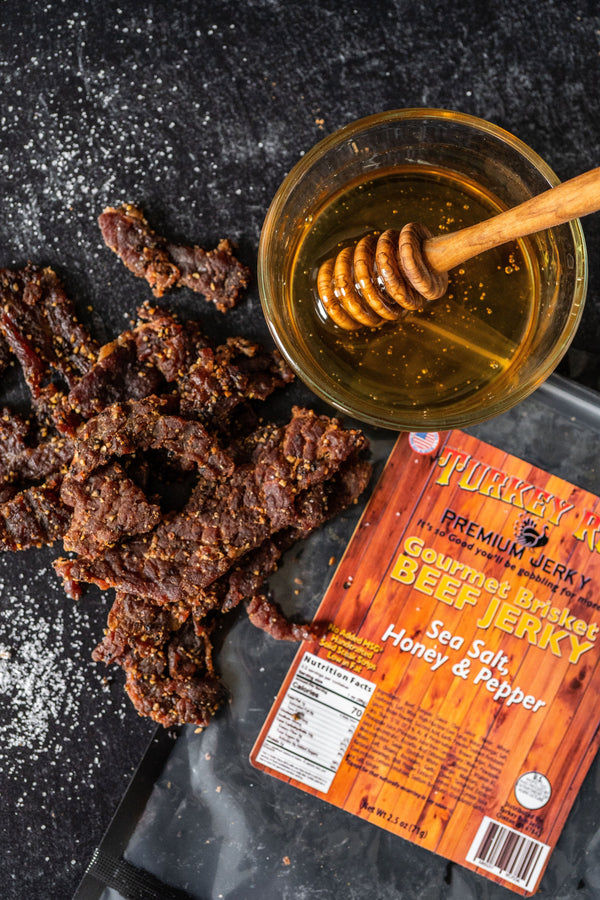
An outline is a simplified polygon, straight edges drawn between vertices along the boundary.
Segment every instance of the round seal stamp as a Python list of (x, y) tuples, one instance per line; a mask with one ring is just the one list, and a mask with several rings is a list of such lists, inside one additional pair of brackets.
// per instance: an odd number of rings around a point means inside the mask
[(413, 451), (422, 454), (429, 454), (435, 452), (439, 446), (440, 440), (439, 432), (409, 432), (409, 443)]
[(532, 771), (520, 776), (515, 785), (514, 791), (516, 799), (521, 806), (529, 810), (536, 810), (541, 808), (546, 805), (550, 798), (552, 789), (548, 778), (540, 772)]

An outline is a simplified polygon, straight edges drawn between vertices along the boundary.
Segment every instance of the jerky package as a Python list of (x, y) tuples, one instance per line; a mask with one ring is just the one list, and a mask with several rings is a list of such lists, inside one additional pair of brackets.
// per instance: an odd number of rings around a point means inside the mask
[[(379, 900), (498, 900), (515, 896), (511, 891), (252, 767), (248, 757), (297, 650), (294, 644), (276, 642), (240, 617), (219, 652), (221, 672), (232, 698), (204, 731), (187, 725), (176, 734), (159, 728), (76, 894), (76, 900), (119, 900), (133, 898), (196, 898), (200, 900), (331, 900), (375, 897)], [(600, 397), (555, 375), (537, 393), (507, 414), (467, 430), (481, 439), (595, 494), (600, 494)], [(545, 900), (592, 900), (600, 890), (600, 763), (596, 758), (580, 790), (536, 895)], [(285, 609), (312, 617), (351, 536), (367, 499), (357, 504), (287, 553), (278, 572), (268, 581), (275, 600)], [(367, 429), (377, 478), (394, 443), (395, 433)]]

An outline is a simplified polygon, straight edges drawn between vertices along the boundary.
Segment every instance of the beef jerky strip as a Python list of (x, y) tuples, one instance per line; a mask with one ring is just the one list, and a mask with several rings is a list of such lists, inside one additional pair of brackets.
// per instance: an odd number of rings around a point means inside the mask
[(86, 581), (151, 598), (158, 602), (176, 602), (193, 596), (227, 571), (241, 556), (258, 546), (273, 533), (294, 524), (296, 516), (294, 501), (298, 493), (331, 477), (352, 454), (366, 448), (368, 442), (360, 432), (342, 429), (337, 420), (317, 416), (311, 411), (295, 409), (291, 423), (277, 431), (279, 441), (271, 440), (258, 447), (255, 463), (238, 466), (231, 475), (210, 485), (210, 490), (195, 491), (184, 509), (166, 517), (153, 532), (110, 549), (100, 558), (92, 560), (58, 560), (54, 566), (62, 576), (77, 581)]
[(250, 599), (246, 607), (249, 619), (254, 626), (265, 631), (278, 640), (299, 641), (314, 641), (322, 637), (325, 631), (325, 627), (302, 623), (295, 623), (288, 620), (274, 603), (265, 596), (259, 594)]
[(61, 503), (59, 490), (60, 478), (54, 481), (50, 480), (40, 487), (31, 487), (19, 492), (13, 497), (0, 505), (0, 551), (18, 551), (29, 548), (52, 544), (64, 534), (68, 525), (70, 511)]
[[(69, 440), (55, 435), (49, 438), (46, 431), (40, 431), (28, 420), (5, 408), (0, 413), (0, 444), (2, 451), (0, 458), (0, 550), (14, 551), (53, 543), (61, 537), (68, 520), (68, 513), (61, 503), (59, 497), (59, 489), (62, 476), (72, 458), (74, 446)], [(35, 487), (46, 480), (47, 484)]]
[(106, 632), (102, 641), (92, 653), (93, 660), (122, 665), (133, 654), (146, 656), (152, 646), (164, 645), (190, 616), (190, 609), (184, 604), (167, 606), (161, 606), (139, 597), (118, 592), (108, 615)]
[(233, 462), (201, 424), (172, 414), (171, 410), (177, 407), (175, 398), (151, 396), (141, 400), (113, 404), (97, 416), (82, 425), (78, 433), (75, 452), (66, 480), (83, 481), (97, 468), (107, 465), (113, 458), (131, 455), (141, 450), (162, 449), (199, 467), (206, 477), (226, 476), (233, 470)]
[[(371, 464), (356, 454), (342, 466), (337, 474), (327, 481), (298, 495), (295, 501), (296, 515), (295, 524), (279, 532), (242, 558), (232, 569), (195, 598), (191, 607), (185, 602), (164, 607), (165, 611), (162, 621), (170, 621), (170, 611), (174, 611), (181, 621), (188, 617), (184, 610), (191, 610), (194, 621), (205, 627), (202, 621), (209, 614), (217, 610), (228, 612), (238, 605), (241, 600), (252, 596), (262, 588), (265, 578), (274, 572), (283, 552), (356, 502), (367, 486), (372, 473)], [(144, 598), (138, 598), (145, 608), (150, 604), (159, 609), (164, 608)], [(135, 597), (127, 594), (130, 605), (135, 602)], [(114, 627), (109, 620), (109, 629)]]
[(164, 392), (166, 385), (160, 370), (149, 361), (140, 364), (135, 337), (131, 332), (125, 332), (100, 349), (97, 361), (92, 368), (69, 392), (67, 400), (73, 415), (77, 416), (78, 423), (93, 417), (115, 402), (142, 399), (151, 395)]
[(138, 310), (139, 321), (133, 329), (125, 331), (114, 340), (100, 348), (96, 362), (89, 372), (84, 375), (69, 393), (68, 398), (69, 404), (81, 419), (87, 419), (99, 413), (113, 403), (142, 399), (151, 395), (168, 392), (171, 384), (184, 375), (196, 360), (200, 350), (209, 344), (198, 323), (189, 321), (185, 326), (169, 313), (144, 303)]
[(160, 506), (149, 502), (143, 490), (130, 479), (117, 462), (95, 471), (83, 482), (73, 480), (63, 481), (61, 496), (62, 503), (75, 508), (67, 530), (63, 537), (64, 550), (76, 552), (87, 557), (94, 557), (124, 537), (128, 537), (150, 531), (158, 524), (161, 514)]
[(109, 615), (107, 635), (93, 653), (94, 660), (118, 663), (126, 673), (125, 688), (139, 715), (148, 716), (166, 728), (183, 722), (206, 726), (225, 698), (226, 692), (215, 672), (212, 660), (212, 646), (207, 629), (195, 630), (185, 620), (188, 614), (178, 609), (165, 609), (148, 602), (119, 593)]
[[(354, 503), (367, 486), (371, 476), (371, 465), (367, 462), (356, 458), (344, 466), (336, 476), (319, 488), (306, 491), (297, 504), (298, 519), (294, 525), (274, 537), (280, 551), (288, 548)], [(298, 623), (289, 621), (273, 601), (260, 592), (261, 585), (257, 582), (252, 591), (246, 590), (246, 610), (252, 624), (279, 640), (299, 641), (303, 640), (310, 641), (320, 639), (326, 627), (324, 623)], [(234, 579), (230, 579), (229, 590), (223, 607), (229, 606), (239, 594), (239, 589)]]
[(21, 488), (29, 486), (63, 470), (70, 463), (74, 450), (73, 442), (64, 437), (55, 435), (49, 438), (32, 432), (31, 423), (12, 411), (5, 408), (0, 412), (0, 445), (2, 452), (0, 459), (0, 483), (5, 485), (14, 484)]
[(26, 447), (26, 440), (30, 430), (30, 424), (25, 418), (5, 407), (0, 413), (0, 441), (3, 453), (0, 459), (0, 471), (3, 476), (9, 472), (12, 460), (20, 456)]
[(158, 298), (173, 287), (185, 286), (203, 294), (207, 300), (213, 302), (219, 311), (225, 312), (235, 306), (243, 289), (247, 287), (250, 279), (250, 271), (235, 258), (232, 246), (227, 240), (221, 240), (216, 249), (208, 251), (196, 246), (190, 247), (177, 245), (156, 234), (150, 227), (142, 212), (132, 204), (125, 204), (117, 208), (107, 207), (99, 217), (98, 222), (106, 245), (118, 255), (129, 270), (135, 275), (146, 280)]
[(181, 415), (194, 417), (207, 424), (220, 425), (230, 417), (233, 410), (241, 403), (248, 400), (264, 400), (277, 388), (293, 381), (294, 375), (277, 351), (267, 351), (259, 344), (239, 337), (228, 339), (226, 343), (214, 349), (206, 348), (200, 351), (198, 359), (178, 383), (178, 392), (181, 399)]
[(195, 598), (193, 608), (194, 619), (218, 606), (222, 612), (228, 612), (242, 601), (260, 592), (266, 577), (274, 571), (283, 552), (353, 504), (367, 487), (371, 474), (371, 465), (356, 455), (343, 465), (335, 476), (322, 484), (301, 493), (295, 501), (296, 518), (293, 525), (277, 533), (254, 551), (248, 554), (228, 573)]
[(15, 496), (19, 493), (19, 489), (12, 485), (5, 485), (0, 487), (0, 504), (4, 504)]
[(0, 269), (0, 331), (22, 368), (26, 382), (34, 399), (39, 396), (43, 386), (57, 372), (69, 386), (91, 367), (96, 355), (96, 346), (84, 327), (77, 320), (74, 309), (54, 271), (49, 268), (42, 269), (28, 265), (22, 270)]
[(261, 590), (267, 577), (276, 570), (284, 549), (275, 537), (266, 540), (258, 547), (248, 553), (226, 573), (206, 589), (198, 592), (191, 604), (193, 622), (203, 628), (205, 617), (215, 611), (228, 613), (244, 600)]
[(81, 422), (81, 418), (73, 409), (69, 403), (67, 394), (61, 385), (60, 386), (52, 382), (39, 389), (39, 392), (33, 399), (33, 406), (37, 419), (42, 423), (51, 423), (57, 432), (69, 438), (73, 438)]
[(13, 359), (13, 357), (8, 344), (4, 337), (0, 333), (0, 374), (2, 374), (9, 366)]
[(48, 440), (41, 441), (35, 446), (26, 448), (23, 452), (11, 460), (11, 475), (16, 476), (21, 483), (34, 483), (66, 471), (74, 453), (74, 443), (69, 439), (62, 436), (55, 436)]
[(225, 688), (211, 667), (211, 646), (209, 640), (198, 637), (190, 626), (184, 626), (168, 645), (166, 655), (167, 665), (157, 656), (150, 657), (146, 665), (139, 668), (131, 666), (126, 669), (125, 690), (139, 715), (150, 717), (163, 727), (172, 727), (181, 723), (188, 723), (205, 728), (226, 698)]
[(201, 350), (210, 346), (210, 341), (203, 332), (199, 322), (191, 320), (183, 324), (171, 313), (153, 306), (145, 302), (138, 310), (139, 321), (132, 333), (136, 342), (138, 357), (141, 363), (149, 361), (157, 367), (167, 382), (171, 383), (184, 376), (198, 357)]

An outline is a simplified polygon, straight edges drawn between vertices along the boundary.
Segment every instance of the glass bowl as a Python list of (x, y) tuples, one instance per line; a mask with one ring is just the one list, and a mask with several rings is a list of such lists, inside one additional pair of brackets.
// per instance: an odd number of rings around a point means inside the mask
[(329, 319), (316, 291), (316, 272), (323, 261), (366, 234), (420, 220), (433, 234), (454, 230), (509, 208), (559, 183), (556, 175), (535, 152), (509, 133), (488, 122), (456, 112), (431, 109), (390, 110), (355, 122), (319, 142), (294, 166), (278, 190), (266, 215), (259, 246), (258, 279), (263, 311), (276, 344), (299, 378), (319, 397), (357, 419), (390, 429), (414, 431), (464, 427), (504, 412), (529, 395), (551, 373), (565, 353), (580, 321), (587, 285), (587, 262), (584, 238), (578, 219), (482, 254), (452, 271), (446, 297), (383, 327), (346, 332)]

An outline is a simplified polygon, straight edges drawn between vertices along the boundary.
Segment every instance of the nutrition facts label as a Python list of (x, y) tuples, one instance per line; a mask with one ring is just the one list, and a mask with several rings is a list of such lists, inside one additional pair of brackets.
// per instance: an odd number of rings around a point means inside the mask
[(305, 653), (266, 735), (255, 761), (320, 791), (327, 792), (330, 786), (375, 688), (375, 684), (308, 652)]

